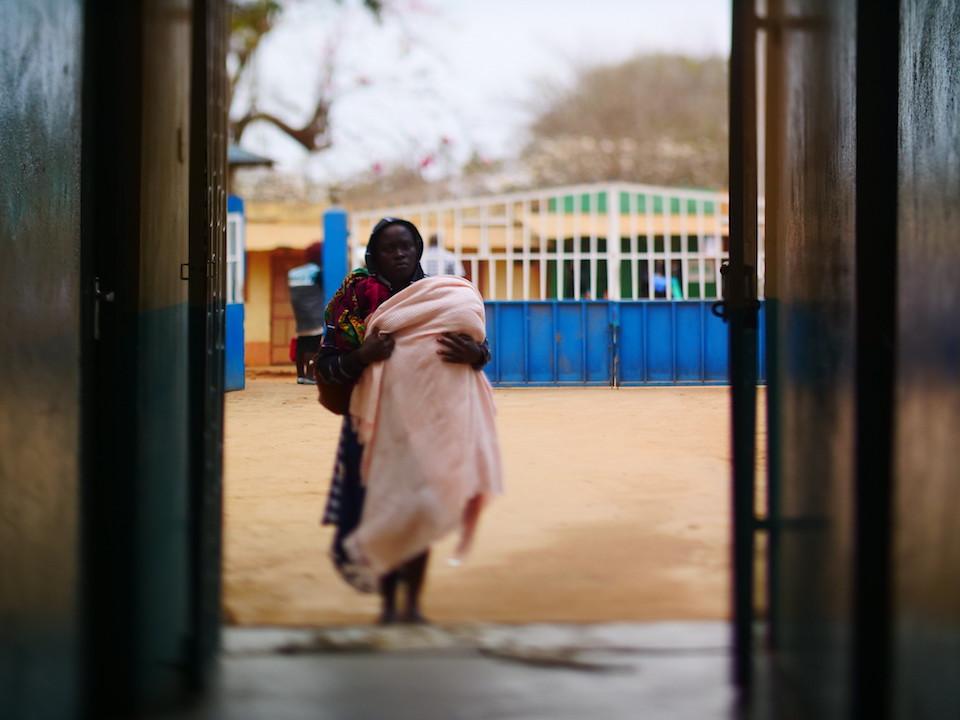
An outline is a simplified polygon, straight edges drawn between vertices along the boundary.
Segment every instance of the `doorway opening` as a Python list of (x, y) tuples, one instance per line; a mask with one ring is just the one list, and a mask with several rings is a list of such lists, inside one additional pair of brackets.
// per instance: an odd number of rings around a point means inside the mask
[[(441, 627), (485, 624), (706, 622), (725, 630), (731, 616), (730, 389), (708, 364), (718, 349), (710, 344), (715, 321), (724, 337), (727, 329), (710, 312), (722, 293), (722, 266), (729, 259), (727, 187), (718, 185), (709, 192), (651, 182), (640, 167), (625, 171), (616, 163), (592, 185), (582, 178), (566, 192), (545, 176), (526, 197), (471, 191), (432, 173), (435, 157), (404, 183), (380, 167), (363, 183), (340, 183), (335, 195), (351, 216), (350, 258), (360, 258), (366, 235), (381, 216), (398, 215), (416, 222), (425, 238), (435, 236), (485, 296), (495, 360), (488, 373), (495, 383), (507, 494), (495, 501), (484, 516), (475, 550), (463, 566), (448, 565), (453, 538), (435, 547), (425, 599), (425, 614)], [(377, 616), (377, 597), (359, 595), (339, 579), (327, 557), (333, 530), (319, 527), (335, 457), (341, 419), (317, 406), (315, 388), (297, 384), (292, 365), (272, 364), (248, 368), (246, 389), (226, 397), (224, 508), (224, 601), (228, 620), (237, 626), (340, 628), (370, 625)], [(285, 318), (283, 276), (272, 271), (269, 291), (254, 293), (255, 278), (247, 277), (250, 294), (270, 298), (270, 314), (248, 311), (247, 317)], [(276, 322), (251, 334), (270, 338), (271, 358), (295, 332)], [(598, 144), (588, 153), (630, 159), (630, 143)], [(761, 407), (756, 464), (759, 473), (766, 467)], [(298, 240), (281, 249), (254, 238), (258, 250), (295, 255)], [(545, 347), (543, 377), (537, 377), (536, 342)], [(590, 322), (602, 328), (602, 344), (590, 346)], [(250, 212), (247, 237), (265, 232)], [(564, 344), (577, 324), (581, 335), (576, 349)], [(721, 95), (726, 95), (726, 60), (720, 61)], [(464, 205), (465, 197), (479, 200), (476, 216)], [(580, 356), (580, 365), (564, 365), (566, 354)], [(301, 245), (316, 241), (319, 223)], [(692, 343), (680, 342), (680, 332), (691, 332)], [(729, 37), (729, 17), (720, 33)]]

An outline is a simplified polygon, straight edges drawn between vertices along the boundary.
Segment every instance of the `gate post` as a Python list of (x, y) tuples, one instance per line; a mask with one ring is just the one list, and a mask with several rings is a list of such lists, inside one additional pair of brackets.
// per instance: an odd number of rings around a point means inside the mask
[(343, 281), (348, 271), (348, 214), (343, 208), (331, 207), (323, 213), (323, 282), (324, 304), (328, 303)]
[(607, 189), (607, 238), (606, 242), (607, 258), (607, 295), (609, 300), (618, 302), (621, 298), (621, 278), (620, 274), (621, 256), (619, 187), (610, 185)]
[(245, 211), (243, 199), (233, 194), (227, 196), (226, 285), (224, 343), (224, 391), (242, 390), (245, 386), (245, 347), (244, 320), (245, 314), (243, 285), (245, 274)]

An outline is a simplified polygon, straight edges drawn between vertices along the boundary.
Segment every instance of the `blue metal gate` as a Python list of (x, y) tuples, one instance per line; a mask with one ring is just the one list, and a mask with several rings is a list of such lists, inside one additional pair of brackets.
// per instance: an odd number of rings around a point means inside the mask
[[(598, 385), (669, 385), (724, 384), (728, 382), (728, 338), (726, 325), (711, 312), (711, 301), (491, 301), (486, 303), (487, 331), (493, 358), (486, 371), (492, 383), (501, 386)], [(759, 350), (760, 380), (765, 380), (763, 314), (761, 307)]]

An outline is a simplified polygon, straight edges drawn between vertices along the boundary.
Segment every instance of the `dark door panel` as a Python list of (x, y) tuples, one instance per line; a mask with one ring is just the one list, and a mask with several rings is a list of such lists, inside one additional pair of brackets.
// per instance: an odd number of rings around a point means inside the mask
[(77, 654), (80, 646), (80, 557), (81, 471), (79, 459), (81, 424), (81, 185), (80, 172), (83, 15), (80, 0), (47, 0), (28, 3), (17, 0), (0, 0), (0, 217), (0, 540), (0, 713), (6, 718), (68, 717), (79, 695)]

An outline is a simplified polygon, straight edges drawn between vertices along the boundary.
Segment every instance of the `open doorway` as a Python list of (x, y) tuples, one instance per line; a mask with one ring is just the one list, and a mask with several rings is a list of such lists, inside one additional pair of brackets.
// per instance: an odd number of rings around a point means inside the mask
[[(307, 31), (324, 38), (332, 18), (348, 29), (331, 52), (338, 73), (367, 72), (365, 100), (335, 99), (345, 113), (357, 113), (407, 95), (395, 86), (377, 89), (376, 68), (351, 54), (377, 37), (404, 36), (417, 67), (420, 49), (439, 57), (459, 45), (464, 56), (415, 80), (433, 89), (432, 120), (410, 120), (410, 131), (424, 136), (414, 149), (395, 152), (346, 141), (301, 161), (302, 172), (240, 174), (232, 191), (246, 194), (248, 243), (292, 264), (300, 247), (316, 241), (320, 223), (294, 237), (311, 201), (318, 217), (332, 198), (348, 206), (353, 259), (377, 219), (388, 214), (407, 217), (442, 245), (485, 296), (494, 350), (494, 363), (486, 369), (495, 384), (508, 493), (488, 510), (475, 552), (464, 567), (448, 566), (449, 542), (434, 553), (426, 609), (437, 622), (597, 622), (677, 619), (726, 621), (730, 614), (729, 396), (724, 325), (708, 312), (720, 293), (720, 270), (728, 255), (726, 106), (729, 15), (705, 7), (694, 22), (664, 4), (633, 8), (614, 3), (606, 13), (571, 2), (557, 9), (507, 7), (497, 14), (459, 4), (424, 14), (416, 8), (382, 15), (380, 30), (367, 10), (284, 8), (256, 59), (255, 78), (263, 84)], [(314, 388), (296, 385), (281, 350), (294, 334), (282, 272), (247, 277), (248, 297), (270, 298), (269, 313), (248, 306), (247, 318), (270, 320), (270, 328), (247, 327), (248, 338), (270, 337), (272, 363), (248, 369), (247, 389), (226, 397), (224, 606), (235, 624), (334, 625), (368, 622), (376, 616), (376, 599), (359, 596), (337, 578), (326, 557), (330, 528), (318, 529), (334, 460), (340, 419), (318, 407)], [(440, 99), (446, 87), (474, 84), (472, 65), (502, 71), (482, 48), (489, 23), (511, 29), (504, 47), (517, 56), (512, 88), (487, 90), (491, 100), (527, 107), (472, 120), (473, 135), (449, 132), (448, 119), (476, 112), (476, 103)], [(553, 42), (537, 43), (535, 28), (564, 33), (570, 25), (612, 37), (608, 47), (580, 40), (572, 55)], [(242, 139), (254, 152), (275, 158), (290, 153), (275, 127), (253, 123)], [(609, 105), (583, 120), (570, 109), (590, 102)], [(508, 129), (530, 135), (525, 145), (492, 138)], [(520, 183), (530, 189), (488, 200), (491, 192)], [(549, 345), (543, 368), (527, 344)], [(375, 124), (353, 130), (373, 138), (386, 127)], [(286, 212), (276, 196), (282, 191), (297, 196)], [(515, 318), (537, 312), (557, 315), (543, 322)], [(407, 56), (401, 52), (394, 70), (405, 78)], [(241, 118), (247, 99), (238, 98), (233, 112)], [(671, 137), (684, 148), (657, 149)], [(644, 29), (614, 32), (615, 23)], [(334, 173), (332, 156), (347, 167)]]
[[(355, 143), (331, 140), (331, 148), (300, 162), (299, 173), (238, 175), (233, 191), (245, 195), (247, 240), (260, 251), (291, 260), (316, 241), (320, 217), (334, 202), (348, 211), (350, 268), (361, 264), (367, 237), (382, 216), (407, 218), (483, 295), (492, 360), (484, 370), (494, 384), (507, 492), (486, 510), (475, 549), (462, 567), (450, 563), (455, 537), (434, 547), (423, 609), (442, 634), (429, 642), (446, 643), (468, 625), (509, 626), (517, 643), (531, 624), (598, 626), (679, 622), (707, 629), (698, 646), (717, 658), (712, 682), (725, 685), (731, 613), (730, 373), (726, 325), (714, 306), (722, 300), (723, 266), (730, 261), (730, 202), (727, 184), (727, 96), (730, 19), (727, 11), (702, 8), (697, 42), (690, 42), (690, 18), (661, 3), (655, 8), (611, 4), (607, 12), (570, 3), (497, 12), (453, 4), (396, 31), (388, 14), (377, 31), (360, 8), (344, 22), (366, 47), (379, 32), (409, 34), (412, 56), (437, 33), (460, 54), (436, 73), (437, 47), (417, 83), (430, 88), (430, 100), (412, 101), (413, 120), (354, 127)], [(224, 606), (234, 626), (320, 629), (319, 647), (350, 647), (380, 647), (368, 629), (380, 614), (377, 595), (360, 595), (342, 581), (327, 558), (334, 529), (319, 526), (336, 457), (341, 419), (316, 405), (316, 388), (296, 383), (293, 365), (274, 363), (249, 368), (246, 390), (226, 396)], [(497, 113), (468, 122), (526, 136), (522, 143), (458, 135), (446, 124), (449, 117), (477, 112), (469, 102), (449, 113), (447, 84), (484, 91), (466, 66), (497, 68), (483, 42), (489, 23), (511, 29), (503, 47), (519, 54), (510, 69), (517, 87), (489, 90), (489, 102), (527, 100), (519, 121)], [(578, 41), (577, 58), (549, 49), (524, 70), (522, 56), (535, 54), (537, 28), (609, 33), (612, 16), (642, 32), (613, 33), (610, 44)], [(271, 298), (269, 314), (250, 306), (247, 318), (271, 318), (271, 327), (247, 327), (250, 339), (268, 337), (274, 350), (295, 333), (277, 325), (285, 278), (275, 273), (246, 279), (250, 296)], [(378, 95), (373, 66), (364, 80), (366, 100), (358, 103), (330, 96), (347, 114), (406, 102), (401, 79)], [(298, 10), (273, 25), (278, 47), (292, 49), (310, 24), (320, 29), (329, 13)], [(286, 152), (276, 129), (252, 122), (243, 139), (255, 153), (270, 157)], [(390, 132), (425, 134), (410, 150), (368, 147)], [(534, 80), (545, 54), (560, 68), (545, 85)], [(265, 49), (256, 63), (259, 84), (275, 72)], [(298, 238), (293, 235), (311, 202), (317, 221)], [(285, 210), (276, 195), (280, 186), (297, 201)], [(329, 63), (359, 61), (346, 49)], [(407, 58), (401, 53), (392, 70), (402, 76)], [(354, 42), (341, 32), (337, 49)], [(318, 647), (302, 640), (288, 647)], [(243, 97), (234, 112), (243, 119)]]

